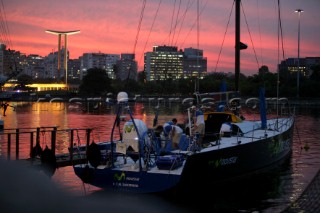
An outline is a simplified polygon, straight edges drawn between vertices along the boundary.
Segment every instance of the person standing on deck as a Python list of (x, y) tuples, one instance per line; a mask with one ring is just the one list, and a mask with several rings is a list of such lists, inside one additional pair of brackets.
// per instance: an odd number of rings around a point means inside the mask
[(180, 141), (183, 131), (180, 127), (174, 124), (174, 122), (170, 121), (168, 122), (166, 122), (163, 126), (163, 130), (166, 136), (168, 136), (172, 141), (172, 149), (177, 149), (179, 147), (178, 145)]
[(196, 118), (196, 122), (194, 127), (194, 131), (192, 132), (197, 133), (201, 134), (200, 135), (198, 143), (199, 146), (202, 146), (203, 138), (205, 134), (205, 127), (204, 114), (201, 108), (197, 108), (195, 114)]
[(177, 125), (177, 119), (175, 118), (173, 118), (172, 121), (174, 125)]

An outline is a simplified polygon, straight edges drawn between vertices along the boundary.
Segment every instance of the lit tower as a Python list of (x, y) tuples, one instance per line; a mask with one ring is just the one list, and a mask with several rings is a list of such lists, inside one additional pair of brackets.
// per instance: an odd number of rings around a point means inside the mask
[(61, 35), (64, 35), (64, 43), (65, 41), (64, 50), (65, 48), (64, 57), (64, 61), (65, 79), (65, 84), (67, 84), (67, 75), (68, 77), (67, 70), (67, 36), (75, 34), (80, 33), (80, 30), (66, 31), (47, 30), (46, 30), (45, 32), (50, 33), (56, 35), (58, 35), (58, 79), (57, 77), (58, 81), (60, 77), (61, 61), (60, 63), (61, 57)]

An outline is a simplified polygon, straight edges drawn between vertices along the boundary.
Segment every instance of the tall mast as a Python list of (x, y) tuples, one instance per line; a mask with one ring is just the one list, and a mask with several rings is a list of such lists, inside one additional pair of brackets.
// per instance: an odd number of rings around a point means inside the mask
[(239, 89), (239, 85), (240, 67), (240, 6), (241, 0), (234, 0), (236, 1), (236, 5), (235, 22), (235, 91), (238, 91)]

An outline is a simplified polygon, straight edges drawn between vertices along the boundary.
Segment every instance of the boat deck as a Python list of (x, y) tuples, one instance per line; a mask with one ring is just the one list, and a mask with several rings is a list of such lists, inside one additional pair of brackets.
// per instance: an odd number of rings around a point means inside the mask
[[(267, 124), (268, 129), (261, 129), (261, 122), (257, 121), (258, 122), (250, 122), (246, 123), (236, 124), (234, 125), (239, 125), (239, 126), (243, 133), (241, 135), (237, 136), (238, 135), (233, 135), (229, 137), (222, 137), (219, 141), (215, 141), (208, 143), (211, 144), (207, 147), (202, 149), (201, 152), (205, 152), (215, 150), (227, 148), (234, 146), (237, 146), (241, 144), (245, 144), (249, 143), (269, 137), (275, 136), (279, 134), (278, 128), (282, 128), (280, 129), (286, 131), (292, 125), (289, 123), (294, 121), (290, 119), (272, 119), (274, 120), (270, 120)], [(237, 138), (237, 140), (234, 139)]]

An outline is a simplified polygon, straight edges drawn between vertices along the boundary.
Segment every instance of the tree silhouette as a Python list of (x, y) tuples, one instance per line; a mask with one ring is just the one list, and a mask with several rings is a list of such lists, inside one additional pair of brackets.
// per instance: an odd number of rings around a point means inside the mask
[(87, 70), (87, 75), (84, 76), (81, 84), (79, 88), (80, 90), (80, 94), (89, 95), (100, 95), (104, 94), (109, 91), (109, 92), (113, 92), (112, 91), (111, 79), (108, 76), (105, 70), (97, 68), (92, 68)]

